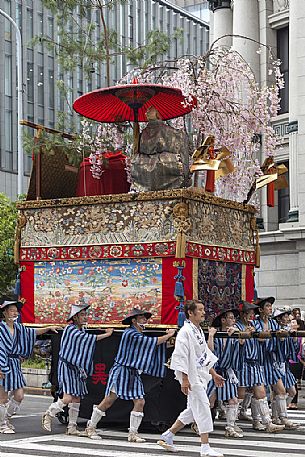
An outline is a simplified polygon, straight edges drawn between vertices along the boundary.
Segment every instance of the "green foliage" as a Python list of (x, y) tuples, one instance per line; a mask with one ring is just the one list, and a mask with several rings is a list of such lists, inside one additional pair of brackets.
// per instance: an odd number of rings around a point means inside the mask
[(25, 368), (44, 369), (46, 368), (46, 360), (40, 357), (34, 356), (30, 358), (25, 360), (22, 364), (22, 367)]
[[(130, 43), (122, 46), (116, 31), (109, 28), (107, 22), (107, 11), (113, 9), (116, 4), (127, 4), (129, 0), (71, 0), (67, 1), (55, 0), (42, 0), (44, 6), (54, 14), (58, 26), (58, 41), (53, 41), (47, 36), (34, 37), (34, 44), (42, 42), (54, 50), (60, 68), (63, 73), (73, 71), (79, 67), (89, 79), (92, 72), (104, 62), (108, 68), (115, 56), (125, 54), (130, 63), (134, 65), (146, 67), (168, 52), (171, 40), (181, 38), (181, 30), (177, 29), (174, 34), (170, 36), (157, 30), (150, 31), (139, 46), (134, 46)], [(99, 40), (96, 36), (96, 15), (99, 15), (101, 24)], [(62, 91), (63, 81), (58, 81)]]
[(68, 140), (64, 138), (59, 134), (48, 133), (43, 130), (39, 138), (35, 139), (35, 143), (33, 140), (32, 134), (28, 132), (24, 132), (23, 138), (23, 142), (24, 150), (27, 154), (31, 156), (32, 154), (36, 155), (40, 152), (46, 153), (50, 155), (56, 154), (57, 149), (64, 149), (66, 155), (70, 164), (76, 167), (78, 167), (83, 159), (83, 157), (89, 156), (91, 151), (90, 147), (86, 148), (81, 144), (82, 140), (81, 135), (77, 135), (73, 140)]
[(7, 290), (14, 286), (16, 277), (17, 268), (14, 262), (14, 254), (13, 256), (15, 232), (17, 217), (17, 212), (15, 203), (11, 202), (5, 195), (0, 193), (0, 293), (6, 293)]
[[(37, 36), (32, 41), (33, 45), (43, 43), (49, 50), (53, 50), (62, 76), (56, 82), (58, 91), (62, 99), (72, 114), (71, 97), (72, 88), (68, 86), (66, 82), (74, 71), (80, 71), (83, 75), (84, 80), (92, 81), (92, 74), (97, 70), (101, 71), (101, 65), (105, 64), (107, 81), (110, 86), (110, 67), (114, 62), (115, 57), (119, 55), (125, 55), (130, 64), (143, 68), (155, 63), (169, 51), (171, 39), (181, 39), (181, 30), (177, 29), (172, 36), (155, 30), (149, 32), (140, 45), (135, 47), (132, 43), (122, 44), (116, 31), (109, 28), (107, 22), (108, 12), (117, 5), (123, 5), (131, 2), (131, 0), (42, 0), (43, 5), (54, 15), (56, 22), (58, 39), (54, 40), (47, 35)], [(43, 147), (44, 152), (52, 154), (59, 147), (64, 147), (71, 164), (78, 166), (83, 154), (86, 156), (90, 154), (90, 147), (80, 147), (82, 140), (80, 136), (76, 135), (74, 141), (68, 141), (59, 135), (55, 135), (43, 133), (39, 139), (34, 141), (28, 134), (24, 134), (24, 148), (29, 155), (36, 153)], [(71, 124), (72, 117), (63, 112), (57, 114), (57, 122), (56, 129), (63, 131), (76, 131), (75, 126)], [(100, 23), (99, 34), (97, 36), (97, 17)]]

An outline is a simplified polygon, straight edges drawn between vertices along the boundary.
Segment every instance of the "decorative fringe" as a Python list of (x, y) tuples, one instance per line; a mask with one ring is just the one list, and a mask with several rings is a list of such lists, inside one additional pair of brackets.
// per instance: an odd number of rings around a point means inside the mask
[(260, 251), (259, 238), (259, 233), (257, 229), (256, 231), (256, 238), (255, 255), (255, 266), (258, 268), (260, 268), (260, 255), (261, 255)]
[(267, 185), (267, 206), (270, 207), (274, 207), (274, 201), (275, 183), (274, 181), (268, 184)]
[(176, 281), (174, 293), (175, 298), (176, 296), (177, 301), (180, 301), (184, 299), (184, 289), (183, 282), (185, 279), (185, 278), (182, 273), (183, 269), (184, 269), (184, 265), (176, 265), (176, 266), (178, 270), (178, 274), (173, 278), (177, 280)]
[(180, 329), (184, 324), (184, 322), (186, 318), (184, 311), (184, 302), (180, 302), (178, 307), (176, 309), (180, 310), (179, 311), (178, 315), (178, 319), (177, 324)]
[(209, 170), (207, 171), (206, 180), (205, 189), (207, 192), (214, 193), (215, 191), (215, 171)]
[(184, 232), (180, 231), (181, 232), (178, 232), (176, 243), (176, 253), (175, 257), (178, 259), (180, 259), (185, 258), (186, 252), (186, 236)]
[(14, 262), (17, 266), (19, 264), (20, 258), (20, 237), (16, 237), (14, 245)]

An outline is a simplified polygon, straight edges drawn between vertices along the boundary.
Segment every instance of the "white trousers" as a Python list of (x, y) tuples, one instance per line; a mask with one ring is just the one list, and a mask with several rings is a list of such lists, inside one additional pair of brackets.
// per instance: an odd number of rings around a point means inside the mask
[(192, 390), (189, 392), (187, 400), (187, 408), (179, 414), (178, 420), (182, 422), (185, 425), (196, 422), (200, 434), (205, 433), (210, 433), (213, 429), (213, 423), (210, 408), (209, 400), (206, 393), (206, 389), (201, 385), (195, 385), (197, 386), (192, 386)]

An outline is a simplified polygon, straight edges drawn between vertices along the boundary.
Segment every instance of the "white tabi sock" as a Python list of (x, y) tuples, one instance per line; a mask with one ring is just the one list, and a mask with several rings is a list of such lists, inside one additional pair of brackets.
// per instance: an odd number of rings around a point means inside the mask
[(69, 403), (69, 416), (68, 427), (77, 425), (77, 420), (79, 415), (80, 403)]
[(170, 429), (168, 429), (168, 430), (164, 432), (161, 436), (164, 440), (165, 442), (166, 440), (166, 443), (173, 445), (173, 440), (175, 435), (172, 433)]
[(203, 454), (207, 452), (210, 448), (210, 447), (209, 443), (205, 444), (201, 444), (201, 453), (203, 453)]
[(137, 433), (138, 431), (138, 429), (142, 421), (144, 414), (145, 413), (141, 412), (131, 411), (130, 416), (130, 425), (129, 432), (133, 433)]
[(9, 403), (8, 401), (7, 413), (7, 417), (9, 418), (11, 417), (19, 411), (20, 409), (21, 402), (16, 401), (14, 398), (10, 398)]
[(61, 400), (63, 399), (58, 398), (58, 400), (50, 405), (50, 406), (47, 411), (47, 412), (51, 417), (55, 417), (57, 413), (62, 412), (64, 407), (67, 405)]
[(167, 436), (171, 438), (173, 438), (175, 436), (173, 432), (169, 429), (163, 433), (162, 436)]
[(98, 423), (106, 414), (106, 413), (98, 408), (97, 405), (94, 405), (91, 417), (87, 424), (89, 426), (94, 427), (96, 428)]
[(5, 419), (7, 411), (7, 404), (0, 404), (0, 426), (5, 423)]

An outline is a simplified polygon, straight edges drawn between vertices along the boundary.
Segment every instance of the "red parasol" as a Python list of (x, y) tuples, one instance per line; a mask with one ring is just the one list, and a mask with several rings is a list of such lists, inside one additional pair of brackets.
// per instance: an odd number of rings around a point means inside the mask
[(147, 122), (145, 114), (148, 108), (152, 106), (156, 108), (163, 120), (167, 120), (188, 114), (196, 105), (197, 101), (194, 96), (191, 103), (187, 103), (185, 97), (180, 89), (154, 84), (135, 84), (121, 85), (95, 90), (83, 95), (74, 101), (73, 107), (76, 112), (90, 119), (105, 123), (131, 121), (138, 122)]

